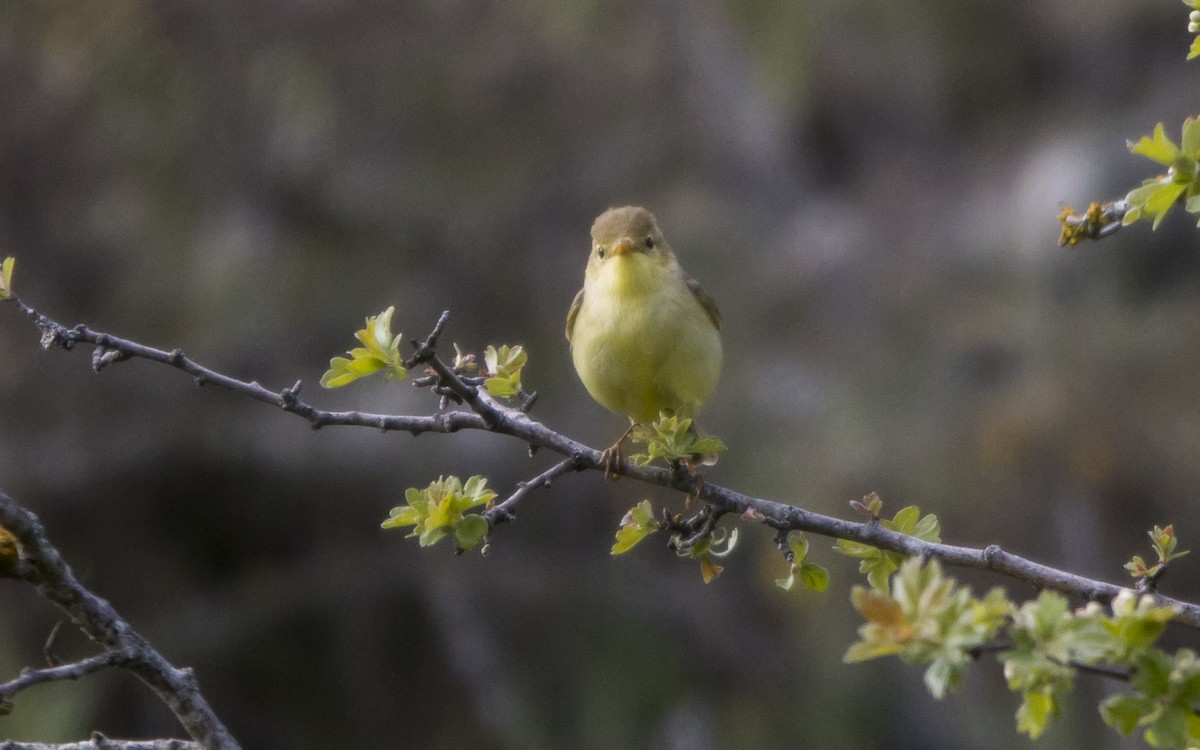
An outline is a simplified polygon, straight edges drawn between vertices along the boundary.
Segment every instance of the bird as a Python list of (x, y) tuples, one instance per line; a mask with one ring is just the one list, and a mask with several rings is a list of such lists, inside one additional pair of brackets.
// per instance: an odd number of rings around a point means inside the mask
[[(684, 271), (652, 213), (643, 207), (623, 206), (608, 209), (597, 218), (590, 229), (592, 242), (582, 289), (576, 294), (567, 316), (566, 333), (576, 371), (590, 396), (608, 410), (629, 417), (631, 427), (602, 454), (608, 479), (617, 479), (622, 444), (636, 425), (652, 423), (662, 413), (693, 419), (718, 384), (723, 354), (720, 336), (721, 316), (715, 302), (692, 276)], [(705, 455), (699, 463), (715, 463), (715, 457)]]

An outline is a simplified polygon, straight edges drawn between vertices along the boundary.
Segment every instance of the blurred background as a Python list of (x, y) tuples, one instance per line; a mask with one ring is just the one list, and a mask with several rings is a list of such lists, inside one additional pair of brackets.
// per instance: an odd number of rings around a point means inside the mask
[[(889, 513), (911, 503), (940, 516), (947, 542), (1003, 548), (1089, 576), (1126, 582), (1122, 562), (1149, 551), (1145, 529), (1174, 521), (1186, 548), (1200, 545), (1200, 396), (1200, 250), (1192, 220), (1182, 214), (1071, 250), (1056, 247), (1060, 206), (1121, 196), (1156, 168), (1124, 147), (1163, 121), (1172, 137), (1196, 107), (1198, 63), (1187, 64), (1186, 8), (1174, 0), (1020, 0), (969, 4), (952, 0), (438, 1), (6, 0), (0, 7), (0, 252), (17, 256), (16, 286), (24, 301), (55, 318), (187, 353), (215, 369), (277, 389), (304, 380), (303, 397), (320, 407), (428, 415), (437, 406), (427, 392), (378, 381), (326, 393), (316, 381), (366, 317), (394, 304), (399, 330), (420, 337), (450, 308), (446, 345), (525, 344), (531, 356), (524, 382), (541, 393), (532, 416), (593, 446), (607, 445), (625, 425), (589, 399), (571, 368), (563, 318), (583, 275), (591, 219), (613, 204), (650, 206), (685, 264), (722, 306), (726, 355), (723, 380), (701, 421), (731, 446), (709, 480), (828, 514), (850, 516), (847, 501), (877, 490)], [(619, 559), (608, 554), (620, 515), (643, 497), (678, 507), (682, 498), (588, 472), (530, 496), (484, 558), (418, 545), (378, 526), (405, 491), (444, 474), (484, 474), (502, 495), (555, 461), (487, 433), (413, 436), (350, 428), (311, 429), (300, 419), (143, 361), (91, 373), (88, 352), (42, 352), (30, 322), (0, 306), (0, 487), (38, 513), (83, 582), (111, 602), (175, 664), (194, 666), (204, 692), (245, 748), (1007, 748), (1022, 745), (999, 665), (980, 661), (959, 693), (939, 703), (925, 695), (920, 670), (892, 661), (842, 665), (860, 620), (848, 604), (857, 566), (817, 537), (811, 554), (834, 574), (827, 593), (783, 593), (772, 583), (786, 568), (766, 529), (751, 527), (713, 585), (655, 539)], [(21, 693), (0, 737), (33, 740), (180, 735), (175, 719), (132, 675), (113, 673)], [(24, 586), (0, 582), (0, 681), (35, 663), (58, 613)], [(1100, 723), (1095, 703), (1120, 686), (1083, 678), (1041, 748), (1138, 748)], [(1189, 557), (1162, 584), (1175, 597), (1200, 597)], [(68, 626), (55, 648), (66, 659), (93, 652)], [(1003, 583), (1018, 598), (1031, 588), (958, 571), (978, 592)], [(1169, 632), (1168, 643), (1195, 645), (1195, 633)]]

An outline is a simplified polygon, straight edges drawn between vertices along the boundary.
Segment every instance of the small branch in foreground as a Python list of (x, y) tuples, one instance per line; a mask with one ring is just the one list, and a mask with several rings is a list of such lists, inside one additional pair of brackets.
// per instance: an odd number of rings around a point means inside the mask
[[(414, 435), (426, 432), (453, 432), (463, 429), (484, 430), (521, 439), (532, 449), (546, 449), (570, 459), (575, 469), (606, 470), (601, 452), (537, 422), (518, 409), (505, 408), (428, 350), (421, 355), (436, 377), (438, 387), (455, 395), (473, 411), (450, 411), (423, 417), (322, 411), (297, 399), (294, 386), (288, 399), (255, 383), (241, 381), (204, 367), (185, 357), (180, 351), (168, 352), (109, 335), (94, 332), (81, 325), (69, 330), (11, 297), (43, 331), (43, 346), (70, 349), (75, 343), (86, 342), (178, 368), (195, 376), (198, 383), (214, 383), (306, 418), (314, 427), (337, 424), (406, 431)], [(1085, 600), (1109, 601), (1130, 588), (1069, 573), (1007, 552), (995, 544), (982, 549), (930, 542), (884, 528), (877, 522), (860, 523), (815, 513), (794, 505), (747, 495), (669, 468), (639, 467), (627, 459), (617, 467), (618, 473), (637, 481), (673, 488), (725, 512), (754, 519), (778, 531), (805, 531), (828, 537), (856, 541), (909, 556), (938, 560), (950, 566), (992, 571), (1018, 581), (1080, 597)], [(1158, 595), (1159, 602), (1179, 608), (1176, 621), (1200, 631), (1200, 605)]]
[(16, 686), (10, 695), (36, 682), (74, 678), (117, 664), (130, 670), (146, 683), (173, 712), (187, 733), (207, 750), (240, 750), (240, 746), (217, 717), (203, 696), (191, 671), (174, 667), (108, 603), (81, 585), (59, 552), (50, 542), (40, 521), (34, 514), (0, 491), (0, 525), (14, 537), (19, 545), (22, 565), (18, 568), (19, 577), (37, 588), (40, 594), (58, 607), (94, 642), (106, 650), (101, 655), (70, 665), (26, 672), (5, 687)]
[(94, 733), (91, 740), (58, 744), (37, 743), (0, 740), (0, 750), (201, 750), (201, 746), (194, 742), (175, 739), (147, 740), (124, 740), (110, 739), (99, 733)]
[(18, 677), (6, 683), (0, 684), (0, 716), (11, 710), (13, 696), (23, 690), (41, 683), (63, 680), (77, 680), (84, 676), (112, 667), (122, 666), (129, 657), (117, 650), (110, 650), (76, 662), (39, 669), (26, 668), (22, 670)]

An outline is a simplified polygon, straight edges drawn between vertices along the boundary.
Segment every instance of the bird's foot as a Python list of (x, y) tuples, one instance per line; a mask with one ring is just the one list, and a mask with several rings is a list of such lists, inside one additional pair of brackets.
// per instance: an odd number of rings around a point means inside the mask
[(617, 481), (620, 477), (620, 466), (623, 461), (623, 455), (621, 447), (621, 440), (604, 450), (601, 454), (601, 461), (604, 466), (604, 471), (605, 479), (609, 481)]
[(610, 481), (616, 481), (621, 475), (620, 467), (624, 459), (621, 446), (633, 431), (637, 423), (631, 422), (629, 428), (608, 448), (601, 453), (601, 461), (605, 468), (605, 478)]

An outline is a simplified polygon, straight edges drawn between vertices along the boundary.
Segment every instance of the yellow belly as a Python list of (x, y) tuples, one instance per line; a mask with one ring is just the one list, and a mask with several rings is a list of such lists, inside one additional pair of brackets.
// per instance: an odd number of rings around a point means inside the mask
[(722, 353), (718, 331), (699, 303), (683, 285), (671, 292), (653, 291), (633, 299), (623, 295), (586, 292), (575, 323), (572, 344), (573, 361), (583, 383), (595, 400), (612, 411), (624, 414), (639, 422), (654, 421), (661, 410), (692, 417), (714, 389), (718, 380)]

